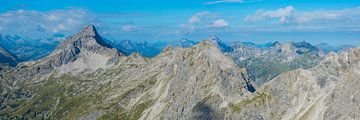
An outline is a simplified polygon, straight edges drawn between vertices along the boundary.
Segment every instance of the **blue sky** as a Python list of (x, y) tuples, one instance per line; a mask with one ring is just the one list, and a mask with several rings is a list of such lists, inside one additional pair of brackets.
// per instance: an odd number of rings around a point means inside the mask
[(315, 44), (325, 42), (334, 45), (351, 44), (356, 45), (360, 45), (360, 10), (360, 0), (260, 0), (180, 0), (176, 1), (172, 0), (100, 0), (10, 0), (0, 0), (2, 7), (0, 7), (0, 33), (4, 34), (19, 35), (27, 39), (34, 39), (50, 37), (55, 34), (61, 34), (70, 35), (89, 24), (93, 24), (97, 26), (101, 34), (107, 38), (113, 40), (118, 40), (127, 39), (137, 41), (171, 41), (178, 40), (183, 37), (195, 40), (202, 40), (212, 36), (217, 36), (225, 41), (250, 41), (261, 43), (272, 41), (307, 41)]

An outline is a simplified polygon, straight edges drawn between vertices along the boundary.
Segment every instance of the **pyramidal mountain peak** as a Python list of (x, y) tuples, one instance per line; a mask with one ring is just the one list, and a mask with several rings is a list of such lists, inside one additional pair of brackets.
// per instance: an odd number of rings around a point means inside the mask
[(36, 75), (46, 75), (53, 72), (55, 70), (62, 74), (65, 73), (75, 73), (87, 71), (94, 71), (100, 68), (105, 69), (115, 65), (119, 62), (122, 57), (126, 57), (124, 53), (114, 48), (109, 44), (106, 43), (98, 33), (93, 25), (91, 25), (86, 27), (78, 33), (75, 34), (64, 41), (51, 53), (46, 57), (37, 61), (25, 63), (17, 67), (27, 68), (17, 74), (24, 74), (25, 77), (21, 79), (28, 79)]
[[(82, 30), (78, 33), (72, 36), (59, 45), (55, 50), (55, 51), (50, 54), (46, 59), (50, 59), (54, 61), (56, 66), (62, 67), (62, 68), (70, 71), (74, 69), (82, 70), (87, 69), (95, 70), (99, 68), (105, 68), (111, 66), (112, 64), (116, 64), (121, 56), (125, 56), (125, 54), (117, 50), (107, 43), (103, 39), (98, 33), (93, 25), (89, 25)], [(67, 68), (62, 66), (67, 65)], [(68, 66), (69, 63), (73, 63)]]

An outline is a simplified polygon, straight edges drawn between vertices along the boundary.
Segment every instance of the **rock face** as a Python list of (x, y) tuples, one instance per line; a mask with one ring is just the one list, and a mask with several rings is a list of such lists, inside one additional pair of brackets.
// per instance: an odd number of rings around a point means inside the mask
[(232, 52), (226, 53), (229, 56), (233, 58), (235, 62), (241, 67), (247, 68), (250, 77), (259, 85), (261, 85), (265, 83), (280, 74), (289, 71), (294, 70), (298, 68), (302, 68), (307, 69), (315, 66), (322, 60), (325, 55), (323, 52), (316, 47), (306, 42), (295, 42), (282, 44), (278, 42), (270, 43), (263, 47), (259, 47), (253, 44), (238, 42), (231, 44), (234, 49)]
[(13, 54), (4, 48), (0, 45), (0, 64), (3, 64), (12, 66), (16, 66), (19, 61), (20, 63), (20, 60)]
[[(283, 74), (275, 78), (263, 86), (259, 88), (257, 92), (262, 92), (269, 96), (260, 103), (254, 102), (244, 105), (242, 103), (240, 107), (247, 109), (235, 110), (234, 117), (240, 114), (240, 115), (247, 114), (247, 116), (256, 116), (265, 119), (304, 119), (313, 120), (317, 119), (332, 120), (355, 120), (360, 119), (359, 109), (360, 105), (360, 78), (359, 80), (360, 72), (360, 48), (359, 48), (337, 54), (332, 54), (328, 56), (317, 66), (308, 70), (300, 69)], [(255, 117), (251, 117), (248, 119), (252, 119)]]
[[(11, 92), (6, 93), (7, 97), (2, 100), (0, 116), (4, 118), (20, 119), (37, 118), (64, 119), (142, 119), (227, 119), (229, 110), (228, 104), (242, 99), (256, 90), (256, 86), (248, 78), (241, 69), (236, 68), (230, 57), (224, 56), (213, 42), (206, 41), (190, 48), (174, 48), (168, 47), (159, 55), (151, 59), (145, 58), (136, 53), (124, 58), (117, 64), (107, 69), (99, 69), (92, 73), (66, 74), (56, 75), (56, 73), (47, 77), (35, 78), (17, 84)], [(61, 47), (57, 50), (70, 49), (67, 47)], [(52, 56), (59, 54), (63, 52), (56, 52)]]
[(58, 67), (65, 72), (72, 72), (80, 70), (80, 71), (85, 70), (95, 70), (101, 68), (106, 68), (119, 62), (119, 57), (124, 56), (124, 54), (118, 51), (109, 44), (104, 41), (98, 34), (94, 26), (90, 25), (81, 31), (62, 43), (46, 58), (43, 60), (46, 62), (50, 61), (53, 62), (54, 66)]

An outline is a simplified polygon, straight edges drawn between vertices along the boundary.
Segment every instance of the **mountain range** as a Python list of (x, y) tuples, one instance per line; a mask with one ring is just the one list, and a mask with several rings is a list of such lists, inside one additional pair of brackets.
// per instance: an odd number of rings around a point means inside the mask
[(29, 40), (24, 39), (19, 36), (15, 35), (4, 35), (0, 34), (0, 45), (4, 48), (10, 51), (15, 55), (22, 61), (26, 61), (37, 60), (42, 58), (46, 56), (52, 51), (56, 48), (56, 47), (64, 38), (64, 36), (59, 34), (47, 39), (43, 39)]
[(314, 46), (306, 42), (299, 42), (295, 43), (295, 42), (286, 43), (282, 44), (278, 42), (275, 42), (267, 44), (262, 47), (258, 47), (254, 44), (244, 43), (240, 42), (236, 42), (232, 44), (232, 48), (234, 48), (234, 52), (225, 53), (229, 56), (233, 58), (234, 62), (238, 64), (239, 67), (243, 67), (247, 68), (249, 75), (256, 83), (260, 85), (265, 83), (278, 75), (282, 73), (300, 68), (305, 68), (305, 69), (313, 67), (321, 61), (325, 55), (321, 50)]
[[(113, 46), (97, 32), (95, 27), (91, 25), (62, 41), (48, 56), (33, 61), (21, 62), (16, 67), (3, 71), (0, 81), (0, 119), (79, 119), (83, 120), (96, 119), (123, 119), (127, 120), (138, 119), (204, 119), (208, 120), (215, 119), (307, 119), (344, 119), (360, 119), (359, 111), (360, 103), (360, 71), (360, 48), (344, 50), (339, 53), (332, 52), (327, 54), (317, 47), (305, 42), (281, 43), (275, 42), (264, 45), (258, 45), (247, 42), (236, 42), (230, 45), (223, 43), (220, 39), (213, 37), (198, 43), (185, 39), (175, 42), (161, 50), (156, 56), (150, 57), (139, 54), (136, 50), (147, 50), (151, 47), (159, 48), (148, 43), (138, 44), (124, 41), (124, 45)], [(149, 47), (133, 47), (145, 45)]]

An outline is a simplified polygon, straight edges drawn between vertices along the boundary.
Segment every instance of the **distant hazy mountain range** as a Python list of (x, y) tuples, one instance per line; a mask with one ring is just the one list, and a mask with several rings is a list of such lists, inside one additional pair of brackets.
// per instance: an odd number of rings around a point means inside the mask
[(65, 37), (62, 35), (55, 35), (52, 37), (47, 39), (31, 40), (26, 40), (20, 37), (21, 36), (16, 36), (4, 35), (0, 34), (0, 45), (1, 45), (6, 49), (10, 51), (15, 55), (21, 60), (23, 61), (36, 60), (42, 58), (46, 56), (52, 51), (55, 49), (55, 48), (60, 42)]
[[(131, 53), (131, 50), (151, 50), (150, 45), (154, 48), (162, 48), (147, 43), (135, 44), (128, 41), (120, 42), (129, 45), (121, 45), (127, 49), (119, 50), (120, 46), (115, 47), (98, 34), (94, 26), (88, 26), (59, 44), (50, 54), (38, 60), (19, 63), (15, 68), (2, 70), (0, 80), (0, 119), (80, 119), (84, 120), (99, 119), (119, 119), (124, 120), (147, 119), (151, 120), (158, 119), (205, 119), (242, 119), (246, 120), (260, 119), (285, 119), (308, 120), (328, 119), (355, 120), (360, 119), (359, 109), (360, 105), (360, 48), (345, 50), (339, 53), (332, 53), (325, 55), (323, 51), (317, 47), (305, 42), (291, 43), (283, 43), (275, 42), (264, 45), (258, 45), (247, 42), (236, 42), (230, 45), (223, 43), (217, 38), (212, 38), (198, 43), (183, 39), (179, 42), (172, 43), (175, 47), (167, 47), (154, 57), (144, 57), (137, 53)], [(16, 57), (5, 50), (0, 49), (4, 57), (16, 61)], [(149, 47), (138, 47), (145, 45)]]
[[(4, 35), (0, 33), (0, 45), (1, 45), (16, 56), (22, 61), (37, 60), (46, 56), (52, 52), (61, 41), (65, 39), (65, 35), (57, 34), (52, 37), (46, 39), (28, 40), (22, 38), (22, 37), (15, 35)], [(129, 40), (114, 40), (110, 41), (105, 39), (110, 44), (119, 50), (124, 52), (125, 54), (129, 55), (135, 52), (147, 57), (153, 57), (159, 54), (162, 50), (168, 46), (187, 48), (195, 45), (199, 42), (184, 38), (179, 39), (181, 40), (170, 42), (166, 42), (164, 41), (152, 43), (146, 42), (136, 42)], [(236, 44), (241, 44), (242, 46), (246, 46), (260, 48), (265, 48), (272, 45), (272, 42), (264, 44), (257, 44), (250, 42), (239, 42), (237, 41), (229, 43), (225, 43), (215, 36), (208, 39), (216, 44), (222, 51), (226, 53), (231, 52), (235, 49), (238, 49)], [(334, 52), (338, 52), (343, 50), (347, 50), (356, 46), (346, 45), (335, 47), (329, 45), (325, 43), (320, 43), (322, 44), (315, 45), (318, 49), (325, 53)]]
[[(261, 44), (257, 44), (250, 42), (241, 42), (237, 41), (229, 43), (225, 43), (217, 37), (211, 37), (207, 39), (214, 43), (225, 55), (230, 56), (239, 67), (247, 68), (247, 73), (253, 81), (254, 80), (258, 85), (265, 83), (283, 72), (294, 70), (300, 68), (305, 68), (305, 69), (313, 67), (319, 63), (324, 57), (324, 56), (330, 52), (335, 52), (344, 51), (354, 47), (355, 46), (347, 45), (336, 47), (331, 46), (325, 43), (322, 43), (315, 46), (305, 42), (292, 42), (288, 43), (272, 42)], [(8, 63), (13, 66), (22, 61), (38, 60), (50, 54), (61, 41), (66, 38), (62, 35), (56, 35), (48, 39), (29, 41), (30, 40), (25, 40), (18, 36), (0, 35), (0, 45), (4, 46), (5, 51), (10, 50), (9, 54), (11, 54), (16, 58), (16, 62), (10, 61), (7, 57), (2, 57), (3, 61)], [(199, 43), (198, 42), (184, 38), (177, 41), (169, 42), (157, 42), (153, 43), (143, 42), (134, 42), (130, 40), (110, 41), (104, 38), (101, 38), (126, 55), (130, 55), (134, 53), (138, 53), (143, 56), (151, 58), (157, 55), (168, 46), (185, 48), (189, 48)]]

